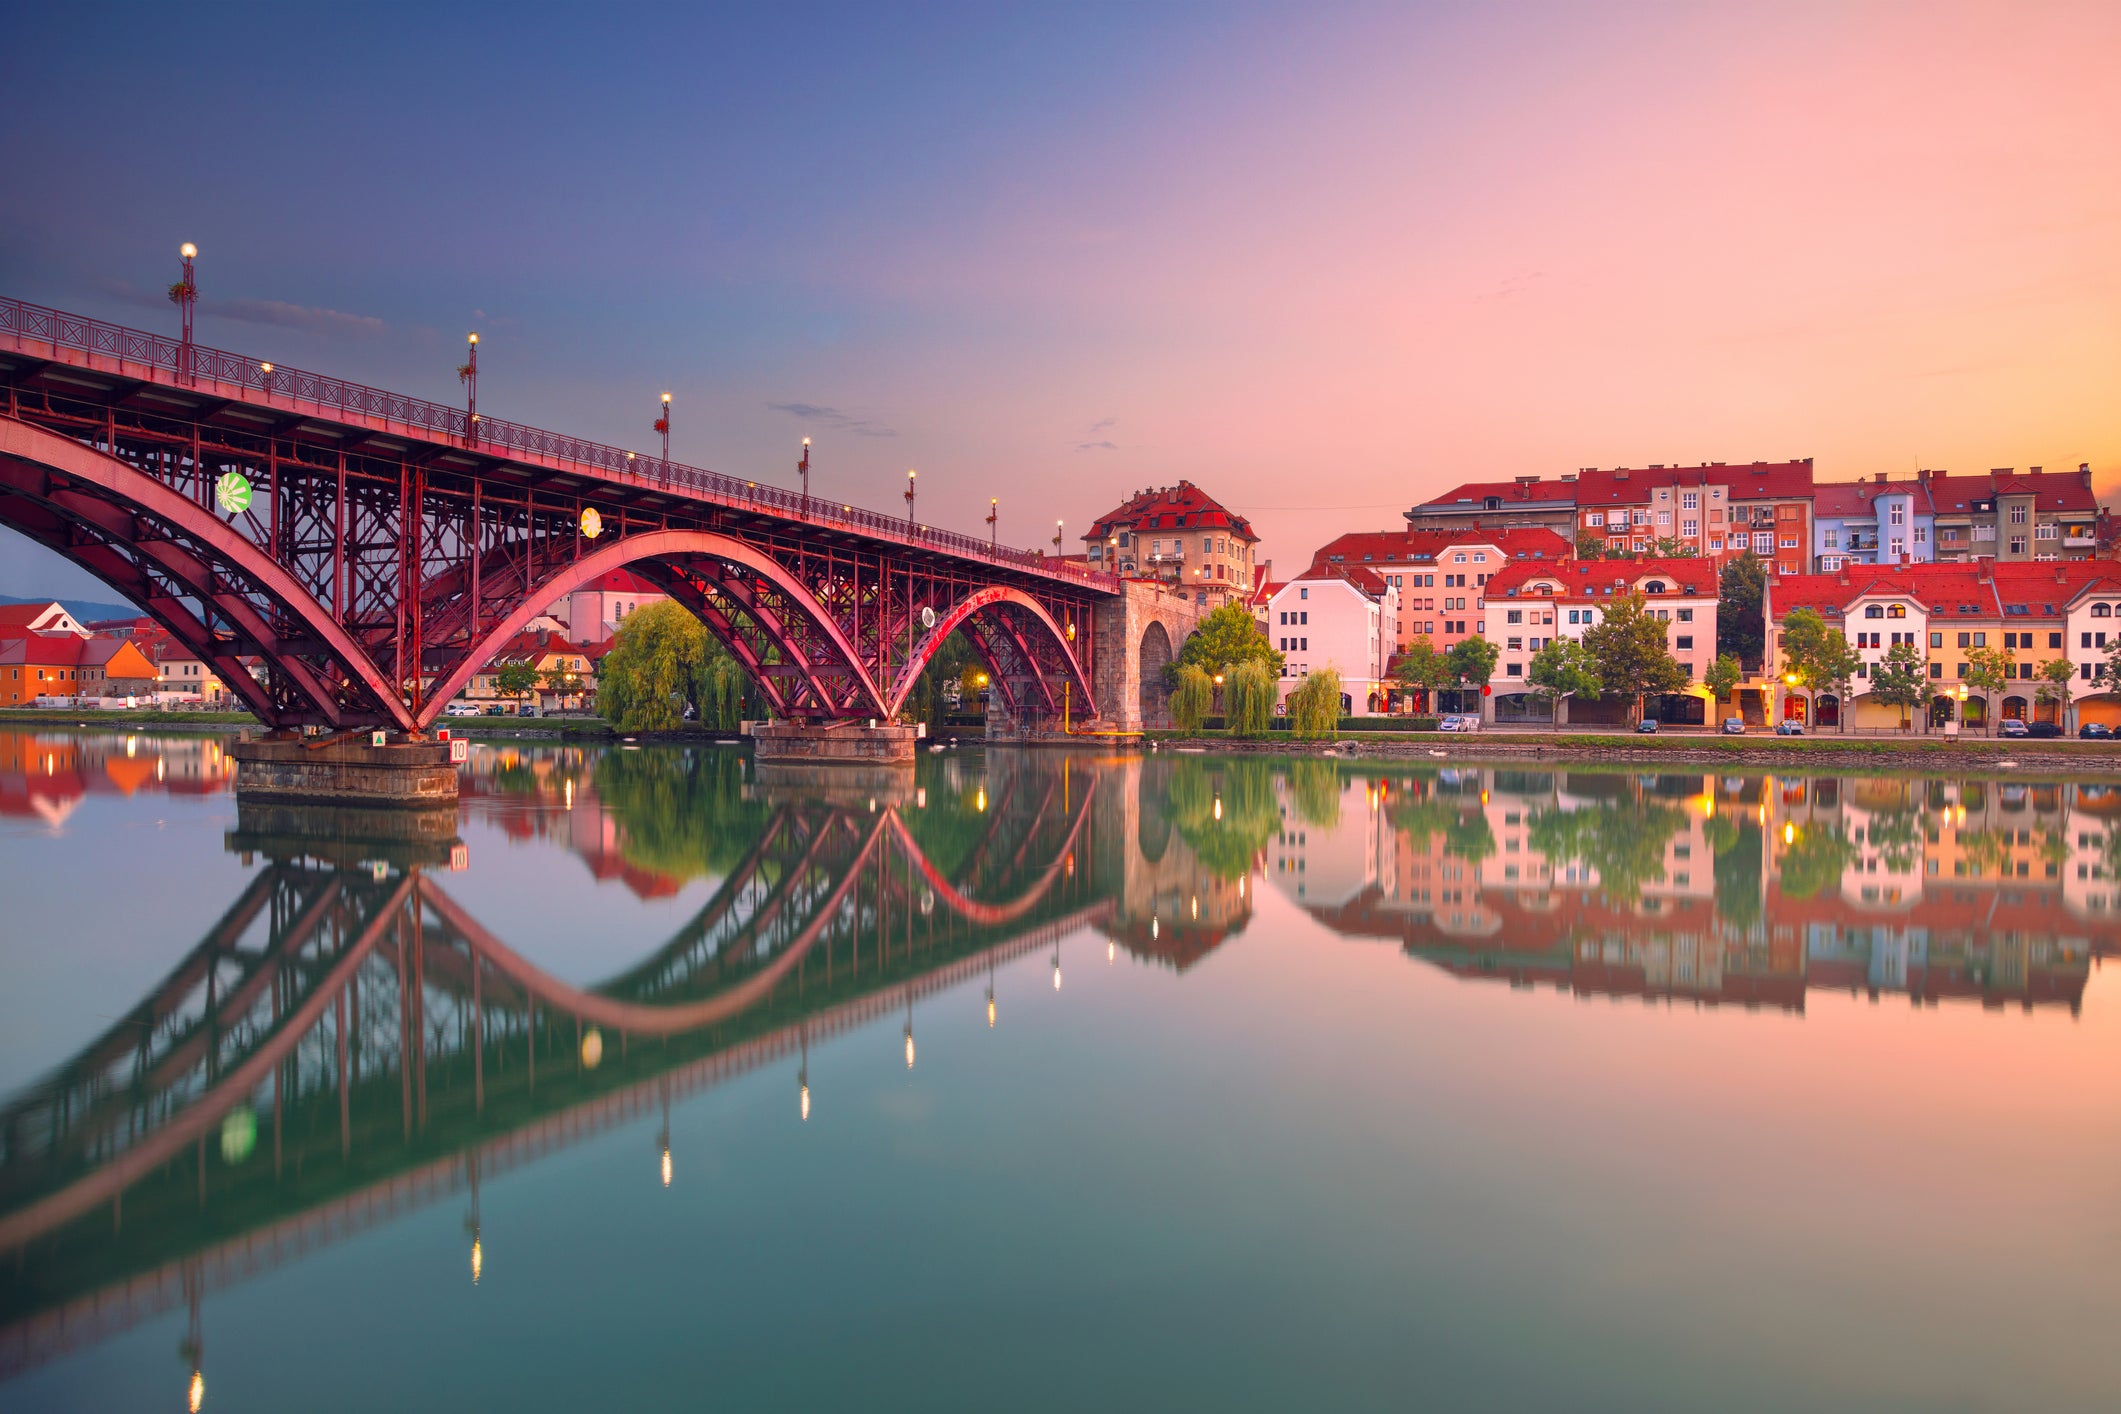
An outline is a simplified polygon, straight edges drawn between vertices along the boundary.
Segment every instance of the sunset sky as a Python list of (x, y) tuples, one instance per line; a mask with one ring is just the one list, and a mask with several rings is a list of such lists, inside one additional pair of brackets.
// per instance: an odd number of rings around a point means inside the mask
[[(1632, 463), (1814, 457), (1821, 477), (2091, 463), (2103, 495), (2121, 473), (2121, 4), (1241, 5), (470, 8), (6, 7), (7, 174), (0, 209), (0, 293), (173, 333), (177, 243), (198, 242), (204, 342), (448, 401), (465, 330), (481, 331), (481, 410), (646, 450), (658, 391), (674, 391), (676, 456), (740, 475), (785, 481), (808, 433), (820, 493), (893, 509), (908, 466), (921, 469), (922, 519), (973, 531), (998, 494), (1004, 540), (1040, 544), (1063, 518), (1073, 536), (1132, 489), (1192, 478), (1254, 520), (1284, 572), (1339, 530), (1397, 525), (1405, 507), (1460, 480)], [(94, 595), (100, 587), (0, 532), (0, 592)]]

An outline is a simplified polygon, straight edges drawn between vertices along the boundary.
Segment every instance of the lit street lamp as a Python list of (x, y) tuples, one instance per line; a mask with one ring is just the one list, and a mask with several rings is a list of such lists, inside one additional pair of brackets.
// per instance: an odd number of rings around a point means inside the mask
[(990, 512), (986, 520), (990, 527), (990, 554), (998, 548), (998, 498), (990, 498)]
[(661, 474), (664, 481), (668, 481), (670, 473), (670, 452), (669, 445), (671, 425), (671, 406), (672, 396), (670, 392), (666, 391), (661, 394), (660, 415), (653, 428), (662, 436), (662, 461)]
[(909, 526), (913, 525), (915, 521), (916, 487), (917, 472), (910, 468), (907, 473), (907, 485), (904, 494), (904, 499), (908, 507), (908, 516)]
[(197, 248), (191, 241), (180, 245), (181, 274), (179, 282), (170, 286), (169, 299), (179, 307), (181, 322), (181, 341), (178, 374), (188, 382), (195, 382), (195, 367), (193, 355), (194, 312), (197, 296), (194, 269)]
[(805, 436), (802, 441), (802, 453), (797, 468), (801, 479), (803, 502), (802, 506), (803, 514), (807, 517), (809, 510), (809, 479), (810, 467), (809, 463), (811, 439)]
[(458, 367), (460, 381), (467, 385), (467, 444), (474, 442), (478, 416), (476, 408), (477, 368), (477, 353), (479, 336), (475, 331), (467, 334), (468, 354), (466, 362)]

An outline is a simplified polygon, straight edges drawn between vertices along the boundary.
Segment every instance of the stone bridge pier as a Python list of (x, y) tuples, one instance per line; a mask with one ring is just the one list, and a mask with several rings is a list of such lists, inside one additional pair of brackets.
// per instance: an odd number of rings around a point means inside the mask
[(1197, 629), (1203, 609), (1182, 593), (1151, 581), (1123, 581), (1120, 594), (1099, 600), (1093, 613), (1098, 650), (1091, 674), (1106, 729), (1126, 731), (1169, 725), (1162, 669), (1176, 657), (1186, 638)]

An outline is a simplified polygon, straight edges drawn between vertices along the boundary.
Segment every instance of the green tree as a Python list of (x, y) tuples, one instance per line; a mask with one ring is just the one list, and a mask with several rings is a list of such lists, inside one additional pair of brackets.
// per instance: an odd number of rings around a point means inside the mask
[(1264, 659), (1252, 658), (1233, 664), (1226, 673), (1224, 687), (1227, 729), (1232, 736), (1254, 738), (1266, 735), (1271, 725), (1274, 710), (1277, 681)]
[(1891, 646), (1872, 670), (1870, 695), (1876, 702), (1901, 709), (1904, 729), (1917, 709), (1925, 708), (1934, 691), (1924, 653), (1913, 643), (1902, 643)]
[(739, 730), (744, 717), (749, 679), (742, 667), (719, 643), (710, 638), (700, 671), (696, 700), (700, 705), (699, 719), (702, 725), (716, 731), (731, 732)]
[(1984, 714), (1990, 735), (1994, 735), (1996, 724), (1994, 694), (2008, 690), (2015, 678), (2016, 665), (2014, 655), (2000, 647), (1970, 648), (1965, 655), (1967, 671), (1964, 681), (1969, 690), (1981, 693), (1984, 704)]
[[(1781, 661), (1784, 677), (1805, 690), (1815, 705), (1818, 692), (1832, 689), (1846, 704), (1847, 688), (1861, 659), (1840, 630), (1828, 626), (1817, 610), (1802, 607), (1793, 611), (1783, 619)], [(1845, 731), (1847, 714), (1844, 709), (1840, 717)]]
[(2036, 670), (2037, 686), (2035, 690), (2036, 701), (2045, 704), (2056, 704), (2058, 708), (2057, 719), (2067, 726), (2067, 710), (2077, 669), (2067, 657), (2041, 663)]
[(667, 600), (640, 609), (626, 616), (600, 669), (598, 703), (600, 713), (621, 731), (665, 731), (681, 727), (687, 707), (698, 708), (701, 670), (707, 662), (709, 637), (697, 618), (675, 601)]
[(1321, 739), (1331, 736), (1338, 728), (1341, 710), (1342, 681), (1339, 673), (1331, 666), (1310, 672), (1288, 696), (1288, 706), (1294, 733), (1299, 739)]
[(1704, 673), (1704, 684), (1710, 688), (1719, 702), (1730, 700), (1743, 678), (1743, 669), (1737, 658), (1728, 653), (1721, 653)]
[(1213, 704), (1214, 686), (1207, 672), (1198, 664), (1182, 663), (1178, 668), (1177, 681), (1170, 694), (1168, 706), (1174, 728), (1190, 735), (1199, 731)]
[(1490, 680), (1500, 655), (1500, 648), (1477, 634), (1462, 639), (1450, 648), (1445, 655), (1454, 683), (1470, 687), (1484, 687)]
[[(1154, 759), (1143, 767), (1145, 794), (1155, 787), (1161, 810), (1204, 868), (1220, 878), (1235, 879), (1246, 875), (1281, 822), (1270, 763), (1261, 759), (1234, 758), (1212, 763), (1197, 758), (1174, 760)], [(1168, 776), (1159, 782), (1158, 773), (1168, 771)]]
[(1445, 653), (1438, 651), (1430, 637), (1422, 635), (1412, 639), (1393, 670), (1395, 678), (1406, 687), (1432, 692), (1451, 686), (1457, 679)]
[(1748, 549), (1725, 565), (1721, 573), (1717, 626), (1717, 647), (1719, 654), (1729, 654), (1744, 663), (1758, 663), (1764, 658), (1765, 644), (1764, 610), (1766, 577), (1765, 564)]
[(1197, 629), (1181, 646), (1178, 662), (1199, 667), (1211, 677), (1218, 674), (1226, 675), (1231, 664), (1254, 658), (1264, 659), (1270, 665), (1270, 675), (1278, 679), (1284, 668), (1284, 655), (1277, 651), (1247, 606), (1233, 602), (1215, 609), (1202, 618)]
[(1581, 697), (1594, 701), (1600, 697), (1603, 684), (1595, 661), (1581, 643), (1572, 639), (1558, 638), (1549, 641), (1533, 658), (1528, 666), (1526, 679), (1533, 692), (1547, 702), (1550, 713), (1558, 721), (1560, 704), (1572, 698)]
[(1656, 558), (1687, 558), (1696, 557), (1699, 552), (1692, 544), (1674, 537), (1666, 536), (1655, 539), (1653, 553)]
[(2121, 634), (2117, 634), (2104, 650), (2105, 660), (2097, 671), (2097, 679), (2108, 692), (2121, 692)]
[(530, 664), (517, 662), (502, 665), (495, 674), (495, 685), (498, 692), (506, 698), (519, 699), (527, 695), (538, 685), (540, 678), (538, 671)]
[(1289, 762), (1287, 777), (1289, 796), (1298, 819), (1312, 828), (1331, 829), (1340, 823), (1343, 780), (1339, 766), (1335, 761), (1308, 759)]
[(1575, 542), (1575, 555), (1579, 560), (1588, 561), (1603, 560), (1606, 556), (1606, 540), (1602, 533), (1582, 529), (1577, 535)]
[(1630, 725), (1639, 720), (1644, 696), (1683, 690), (1689, 675), (1672, 656), (1667, 644), (1666, 623), (1652, 615), (1639, 591), (1614, 600), (1604, 608), (1601, 622), (1584, 631), (1584, 648), (1597, 665), (1604, 692), (1617, 696), (1627, 703)]

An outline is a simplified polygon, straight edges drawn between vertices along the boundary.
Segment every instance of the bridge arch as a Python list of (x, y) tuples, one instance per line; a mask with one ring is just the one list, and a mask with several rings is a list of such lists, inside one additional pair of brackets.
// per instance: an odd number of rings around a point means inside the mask
[[(485, 629), (435, 683), (419, 717), (422, 727), (434, 720), (483, 665), (553, 600), (615, 569), (631, 568), (694, 612), (741, 663), (780, 716), (838, 708), (888, 717), (885, 699), (846, 635), (808, 589), (770, 556), (740, 539), (710, 531), (660, 530), (633, 534), (572, 560), (537, 585), (515, 608)], [(794, 690), (784, 690), (767, 670), (761, 647), (738, 629), (733, 611), (743, 614), (802, 680)], [(731, 567), (766, 584), (796, 614), (793, 619), (745, 583), (722, 574), (719, 567)], [(853, 689), (835, 692), (825, 679), (851, 679)]]
[(1047, 712), (1059, 710), (1051, 679), (1055, 671), (1065, 675), (1080, 695), (1078, 710), (1085, 718), (1097, 715), (1093, 689), (1064, 627), (1031, 595), (1005, 584), (983, 587), (954, 604), (916, 644), (885, 715), (897, 716), (925, 667), (951, 633), (962, 627), (987, 668), (992, 682), (1002, 692), (1012, 708), (1019, 708), (1017, 676), (1029, 676), (1039, 689)]
[(1139, 650), (1140, 678), (1140, 711), (1143, 724), (1167, 725), (1167, 693), (1164, 683), (1164, 670), (1174, 659), (1174, 647), (1170, 634), (1163, 623), (1152, 620), (1142, 633)]
[[(71, 438), (13, 419), (0, 417), (0, 523), (33, 539), (101, 580), (145, 612), (202, 660), (260, 720), (274, 727), (312, 722), (331, 726), (380, 718), (410, 730), (413, 714), (370, 654), (301, 582), (236, 525), (132, 466)], [(266, 661), (277, 683), (259, 683), (240, 659), (253, 654)]]

